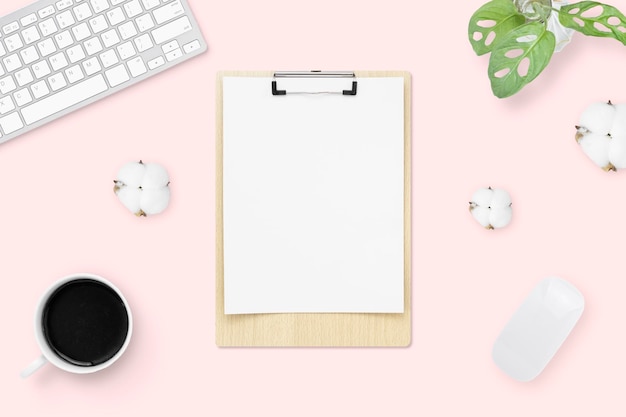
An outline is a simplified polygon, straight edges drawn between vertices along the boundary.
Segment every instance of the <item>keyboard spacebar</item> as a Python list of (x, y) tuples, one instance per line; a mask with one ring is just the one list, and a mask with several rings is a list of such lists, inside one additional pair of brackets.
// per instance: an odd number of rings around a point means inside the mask
[(34, 123), (72, 106), (107, 90), (107, 85), (102, 75), (98, 75), (80, 83), (74, 85), (53, 95), (43, 99), (29, 106), (24, 107), (21, 111), (25, 122), (29, 125)]

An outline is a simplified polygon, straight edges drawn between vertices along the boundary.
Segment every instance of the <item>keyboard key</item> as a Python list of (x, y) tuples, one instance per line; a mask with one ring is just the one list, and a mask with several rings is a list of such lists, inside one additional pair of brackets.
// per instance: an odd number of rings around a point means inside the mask
[(112, 29), (102, 34), (101, 37), (105, 47), (109, 48), (119, 43), (120, 39), (115, 29)]
[(32, 97), (29, 90), (25, 88), (14, 93), (14, 96), (16, 104), (20, 107), (25, 105), (33, 101)]
[(157, 44), (161, 44), (175, 38), (180, 35), (192, 29), (191, 23), (188, 18), (185, 16), (166, 24), (152, 31), (152, 35), (156, 43)]
[(149, 10), (153, 8), (158, 6), (160, 3), (160, 1), (158, 0), (142, 0), (143, 5), (146, 10)]
[(74, 35), (75, 39), (79, 42), (91, 36), (92, 34), (87, 23), (84, 22), (77, 25), (72, 28), (72, 32)]
[(76, 23), (70, 11), (69, 10), (56, 15), (56, 19), (60, 29), (64, 29), (75, 24)]
[(10, 34), (19, 30), (19, 25), (17, 21), (15, 21), (3, 26), (2, 30), (6, 36), (7, 35)]
[(131, 42), (127, 42), (117, 47), (117, 50), (122, 60), (125, 60), (135, 55), (136, 55), (136, 51), (132, 43)]
[(44, 19), (54, 14), (55, 12), (54, 6), (50, 5), (38, 11), (38, 14), (41, 19)]
[(94, 18), (89, 20), (89, 23), (93, 33), (96, 34), (101, 32), (105, 30), (109, 27), (105, 18), (104, 15), (99, 15)]
[(45, 60), (41, 60), (43, 61), (38, 62), (32, 66), (33, 71), (36, 78), (40, 79), (50, 74), (51, 70), (47, 61)]
[(39, 99), (49, 94), (50, 92), (48, 87), (45, 81), (41, 80), (31, 86), (31, 90), (35, 99)]
[(66, 52), (69, 59), (71, 63), (75, 63), (85, 58), (85, 53), (81, 45), (79, 44), (69, 48), (68, 48)]
[(21, 32), (23, 38), (26, 44), (29, 45), (41, 39), (41, 37), (38, 30), (36, 26), (31, 26)]
[(148, 62), (148, 67), (152, 70), (159, 67), (164, 65), (165, 63), (165, 59), (161, 56), (158, 57), (153, 59)]
[(184, 9), (182, 5), (179, 0), (177, 0), (159, 8), (154, 10), (153, 13), (155, 19), (158, 24), (161, 24), (167, 21), (184, 14)]
[(0, 57), (4, 56), (7, 53), (2, 42), (0, 40)]
[(68, 62), (63, 52), (60, 52), (56, 54), (52, 56), (51, 56), (49, 60), (53, 70), (55, 71), (59, 71), (59, 70), (68, 66)]
[(153, 47), (154, 46), (150, 37), (148, 34), (144, 34), (134, 39), (134, 42), (137, 48), (138, 52), (143, 52)]
[(7, 116), (0, 118), (0, 125), (5, 135), (10, 134), (24, 127), (23, 123), (17, 112), (14, 112)]
[(124, 3), (124, 8), (128, 17), (128, 18), (132, 18), (141, 14), (143, 10), (142, 9), (140, 4), (138, 0), (131, 0), (131, 1), (125, 4)]
[(107, 90), (107, 86), (102, 75), (99, 74), (94, 77), (73, 85), (57, 94), (45, 98), (22, 109), (22, 114), (26, 123), (30, 125), (49, 116), (66, 109), (72, 106)]
[(17, 54), (13, 54), (3, 58), (3, 60), (4, 66), (7, 72), (10, 73), (22, 67), (22, 63)]
[(124, 2), (125, 1), (127, 0), (111, 0), (111, 4), (113, 5), (117, 5)]
[(19, 34), (15, 34), (5, 38), (5, 43), (6, 47), (9, 52), (13, 52), (23, 47), (23, 44)]
[(114, 26), (120, 23), (125, 20), (125, 16), (121, 8), (122, 7), (117, 7), (117, 8), (107, 11), (106, 15), (108, 19), (111, 26)]
[(126, 69), (124, 65), (121, 64), (105, 72), (108, 81), (111, 87), (115, 87), (123, 83), (128, 81), (130, 78)]
[(57, 91), (67, 86), (67, 83), (62, 73), (57, 73), (48, 78), (48, 81), (53, 91)]
[(104, 67), (104, 68), (108, 68), (119, 63), (119, 60), (116, 53), (115, 54), (115, 50), (109, 50), (99, 55), (99, 57)]
[(55, 34), (54, 38), (57, 43), (59, 49), (63, 49), (73, 44), (74, 43), (70, 33), (68, 30)]
[(13, 78), (10, 74), (0, 80), (0, 92), (3, 94), (7, 94), (15, 90), (17, 87)]
[(168, 53), (172, 51), (180, 48), (180, 47), (179, 43), (175, 40), (162, 45), (163, 54), (164, 53)]
[(91, 5), (95, 13), (100, 13), (110, 8), (110, 6), (107, 0), (91, 0)]
[(56, 2), (56, 6), (59, 11), (66, 9), (72, 6), (73, 3), (72, 0), (61, 0)]
[(84, 43), (84, 44), (86, 51), (89, 56), (93, 55), (102, 51), (103, 49), (102, 45), (99, 38), (98, 37), (94, 37), (89, 39)]
[(136, 77), (141, 75), (147, 72), (147, 69), (143, 60), (141, 57), (137, 57), (132, 59), (127, 62), (128, 68), (132, 77)]
[(72, 84), (85, 78), (85, 76), (80, 66), (79, 65), (75, 65), (65, 70), (65, 74), (70, 84)]
[(37, 46), (41, 55), (41, 56), (45, 57), (54, 53), (58, 50), (57, 49), (52, 39), (48, 38), (38, 43)]
[(20, 22), (23, 27), (25, 27), (36, 22), (37, 21), (37, 17), (36, 14), (32, 13), (20, 19)]
[(4, 115), (13, 110), (16, 108), (12, 98), (10, 95), (8, 95), (1, 98), (0, 99), (0, 115)]
[(16, 72), (14, 75), (18, 85), (22, 87), (30, 83), (35, 80), (34, 79), (32, 73), (28, 67)]
[(166, 57), (167, 61), (173, 61), (183, 56), (181, 49), (177, 49), (175, 50), (170, 52), (166, 54)]
[(144, 32), (148, 30), (153, 28), (155, 25), (153, 20), (150, 14), (146, 14), (137, 18), (135, 21), (140, 32)]
[(24, 49), (20, 51), (20, 55), (24, 64), (28, 65), (36, 61), (40, 58), (34, 45)]
[(130, 21), (118, 26), (118, 29), (123, 40), (127, 40), (133, 37), (138, 33), (132, 21)]
[(57, 32), (58, 28), (53, 18), (49, 18), (39, 23), (39, 27), (43, 36), (45, 37), (53, 34)]
[(96, 57), (93, 57), (84, 61), (82, 64), (86, 74), (90, 76), (98, 72), (102, 69), (98, 60)]
[(188, 43), (184, 45), (183, 50), (184, 48), (185, 53), (189, 54), (199, 49), (200, 49), (201, 46), (199, 41), (198, 40), (194, 40), (194, 41)]
[(79, 22), (87, 19), (93, 16), (93, 15), (88, 3), (83, 3), (73, 9), (74, 13), (74, 14)]

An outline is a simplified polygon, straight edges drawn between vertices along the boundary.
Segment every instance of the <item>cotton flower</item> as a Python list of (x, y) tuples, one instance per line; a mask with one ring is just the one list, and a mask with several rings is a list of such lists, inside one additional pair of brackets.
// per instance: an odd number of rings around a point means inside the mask
[(576, 140), (580, 145), (585, 154), (597, 165), (606, 171), (615, 171), (626, 167), (626, 104), (619, 104), (615, 105), (609, 101), (608, 103), (594, 103), (585, 110), (581, 116), (579, 124), (576, 128)]
[(126, 164), (119, 171), (115, 181), (114, 191), (124, 206), (128, 208), (135, 215), (144, 217), (149, 215), (158, 214), (167, 208), (170, 199), (169, 180), (169, 175), (164, 167), (155, 163), (144, 163), (140, 161)]
[(493, 189), (491, 187), (480, 189), (475, 192), (470, 203), (469, 209), (475, 219), (485, 228), (490, 229), (502, 228), (506, 226), (510, 223), (512, 216), (512, 204), (510, 194), (504, 190), (498, 189)]

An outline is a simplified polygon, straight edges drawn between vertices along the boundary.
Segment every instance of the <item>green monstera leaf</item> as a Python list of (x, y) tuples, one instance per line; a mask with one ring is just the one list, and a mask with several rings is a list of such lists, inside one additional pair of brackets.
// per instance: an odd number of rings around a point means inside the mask
[(558, 50), (571, 39), (574, 30), (589, 36), (613, 38), (626, 45), (626, 16), (615, 7), (593, 1), (583, 1), (567, 5), (553, 4), (553, 0), (491, 0), (478, 9), (471, 17), (468, 28), (468, 35), (471, 46), (477, 55), (491, 54), (488, 73), (494, 95), (500, 98), (510, 97), (534, 80), (548, 65), (555, 50), (556, 38), (560, 41)]
[(626, 18), (617, 8), (607, 5), (591, 1), (585, 1), (564, 6), (559, 10), (559, 21), (564, 26), (575, 30), (589, 36), (604, 37), (614, 38), (626, 45)]
[(524, 24), (526, 20), (524, 16), (518, 11), (512, 0), (492, 0), (478, 9), (471, 17), (468, 29), (468, 34), (469, 40), (476, 54), (481, 55), (491, 52), (500, 39), (512, 30)]
[(547, 30), (545, 25), (539, 21), (522, 25), (509, 32), (495, 47), (492, 51), (489, 64), (488, 72), (493, 93), (499, 98), (503, 98), (511, 96), (519, 91), (538, 76), (549, 63), (555, 47), (555, 37), (553, 33)]

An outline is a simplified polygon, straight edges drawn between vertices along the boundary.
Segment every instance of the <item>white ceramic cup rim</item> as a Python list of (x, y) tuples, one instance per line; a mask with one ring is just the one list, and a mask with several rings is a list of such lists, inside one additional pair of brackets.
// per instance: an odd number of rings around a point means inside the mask
[[(91, 273), (79, 273), (69, 275), (59, 280), (49, 287), (40, 299), (36, 310), (34, 322), (35, 330), (35, 336), (43, 356), (48, 362), (65, 371), (80, 374), (92, 373), (106, 368), (111, 365), (120, 358), (126, 349), (130, 341), (133, 329), (133, 323), (131, 311), (128, 303), (119, 289), (109, 281), (102, 277)], [(94, 366), (79, 366), (70, 363), (58, 356), (50, 347), (47, 342), (43, 332), (42, 319), (44, 309), (51, 295), (64, 284), (80, 279), (89, 279), (103, 283), (115, 291), (122, 301), (126, 309), (128, 317), (128, 330), (124, 343), (118, 352), (111, 358), (105, 362)]]

